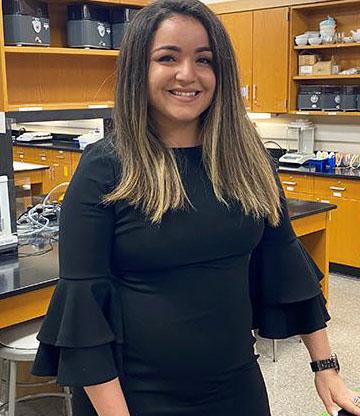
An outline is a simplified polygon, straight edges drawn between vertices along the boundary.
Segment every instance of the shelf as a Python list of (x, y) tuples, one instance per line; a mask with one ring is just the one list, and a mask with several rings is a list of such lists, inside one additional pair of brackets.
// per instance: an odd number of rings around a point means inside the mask
[(328, 111), (309, 111), (303, 110), (305, 111), (289, 111), (289, 114), (304, 115), (323, 116), (343, 116), (358, 117), (360, 116), (360, 112), (356, 112)]
[(30, 111), (53, 110), (84, 109), (93, 109), (114, 108), (114, 101), (108, 101), (106, 102), (100, 102), (91, 104), (87, 102), (55, 103), (53, 104), (49, 103), (39, 104), (14, 104), (8, 105), (7, 111), (16, 111), (23, 112)]
[(304, 81), (305, 80), (325, 80), (340, 79), (338, 80), (345, 79), (360, 79), (360, 75), (358, 74), (354, 75), (321, 75), (315, 76), (317, 75), (307, 76), (295, 76), (294, 75), (293, 80), (299, 81), (298, 80)]
[(92, 49), (70, 48), (48, 47), (9, 46), (4, 46), (4, 50), (6, 54), (36, 54), (59, 55), (70, 55), (93, 56), (107, 56), (116, 57), (120, 54), (118, 50), (110, 50)]
[(314, 45), (294, 46), (295, 51), (296, 50), (304, 50), (323, 49), (332, 49), (343, 48), (360, 47), (360, 42), (354, 42), (350, 43), (342, 43), (334, 44)]
[[(143, 7), (151, 3), (150, 2), (149, 0), (87, 0), (87, 3), (110, 5), (133, 6)], [(83, 3), (83, 1), (81, 0), (62, 0), (61, 2), (66, 4), (67, 3)], [(59, 3), (59, 0), (46, 0), (48, 4), (49, 3)]]

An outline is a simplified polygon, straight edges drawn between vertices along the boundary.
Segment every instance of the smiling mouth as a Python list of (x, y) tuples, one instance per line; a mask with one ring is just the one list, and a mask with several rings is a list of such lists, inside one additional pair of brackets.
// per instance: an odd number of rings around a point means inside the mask
[(193, 97), (197, 96), (200, 92), (201, 91), (182, 92), (184, 91), (169, 90), (169, 92), (173, 95), (181, 97)]

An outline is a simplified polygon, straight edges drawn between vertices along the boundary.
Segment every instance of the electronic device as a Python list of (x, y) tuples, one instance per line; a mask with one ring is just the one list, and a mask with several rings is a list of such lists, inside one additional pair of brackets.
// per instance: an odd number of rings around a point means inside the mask
[(341, 107), (343, 111), (358, 111), (358, 98), (360, 95), (360, 88), (355, 86), (344, 86), (342, 87), (341, 100)]
[(12, 234), (11, 229), (11, 224), (10, 211), (8, 189), (8, 180), (7, 176), (0, 176), (0, 253), (14, 251), (16, 250), (18, 242), (17, 236)]
[(139, 10), (138, 8), (127, 8), (121, 7), (123, 8), (116, 8), (112, 9), (111, 14), (112, 43), (112, 49), (119, 49), (122, 39), (130, 23), (130, 22)]
[(30, 46), (50, 46), (50, 23), (48, 13), (48, 8), (47, 3), (36, 0), (3, 0), (3, 12), (5, 45)]
[(291, 153), (287, 153), (279, 158), (279, 162), (284, 163), (298, 164), (301, 165), (314, 158), (314, 154), (302, 154), (295, 152)]
[(282, 163), (301, 165), (314, 158), (314, 152), (315, 130), (313, 123), (308, 120), (300, 119), (290, 123), (287, 127), (287, 134), (288, 138), (296, 139), (297, 143), (297, 151), (293, 152), (287, 153), (279, 158), (279, 162)]
[(312, 110), (319, 111), (322, 109), (323, 91), (321, 85), (301, 85), (299, 89), (297, 100), (297, 106), (298, 110)]
[(92, 4), (74, 4), (68, 6), (67, 38), (68, 46), (72, 47), (110, 49), (111, 47), (111, 29), (109, 8)]
[(51, 133), (47, 132), (25, 132), (17, 137), (16, 140), (20, 142), (30, 142), (47, 140), (51, 140), (53, 138), (52, 137)]

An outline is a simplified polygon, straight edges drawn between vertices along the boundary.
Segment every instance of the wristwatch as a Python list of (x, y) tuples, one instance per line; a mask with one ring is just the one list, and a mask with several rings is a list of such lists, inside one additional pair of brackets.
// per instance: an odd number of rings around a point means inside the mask
[(325, 370), (330, 369), (335, 369), (337, 373), (338, 372), (340, 371), (340, 367), (338, 359), (336, 354), (334, 352), (329, 359), (320, 360), (311, 362), (310, 365), (312, 369), (313, 372), (316, 372)]

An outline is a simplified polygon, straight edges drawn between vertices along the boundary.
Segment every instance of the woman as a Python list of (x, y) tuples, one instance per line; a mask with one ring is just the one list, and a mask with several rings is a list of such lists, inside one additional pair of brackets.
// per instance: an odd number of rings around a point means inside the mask
[[(265, 416), (270, 414), (266, 391), (253, 348), (252, 323), (264, 336), (279, 338), (301, 333), (313, 360), (327, 359), (331, 353), (325, 331), (327, 315), (319, 283), (321, 274), (293, 234), (284, 200), (267, 154), (246, 115), (240, 96), (234, 55), (227, 34), (216, 16), (197, 0), (170, 1), (159, 0), (139, 12), (127, 32), (121, 50), (114, 117), (115, 131), (113, 139), (99, 142), (86, 148), (62, 206), (60, 245), (60, 280), (39, 336), (41, 342), (33, 372), (39, 375), (56, 375), (60, 384), (74, 386), (74, 415), (127, 416)], [(360, 410), (352, 401), (355, 395), (345, 387), (334, 369), (316, 372), (316, 385), (328, 411), (333, 412), (336, 403), (360, 416)]]

